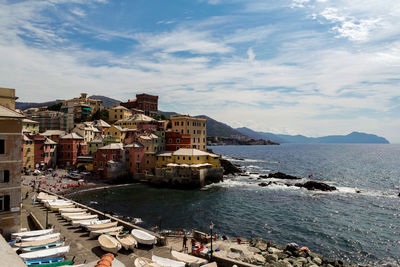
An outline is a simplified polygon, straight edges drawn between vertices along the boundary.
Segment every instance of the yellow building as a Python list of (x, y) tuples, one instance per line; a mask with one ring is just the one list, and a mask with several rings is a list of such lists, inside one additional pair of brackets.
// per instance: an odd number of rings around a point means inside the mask
[(106, 130), (105, 131), (105, 138), (108, 142), (111, 139), (115, 142), (119, 143), (124, 141), (126, 134), (125, 130), (120, 127), (121, 126), (112, 125), (111, 127)]
[(23, 119), (23, 133), (29, 133), (33, 135), (35, 135), (39, 133), (39, 122), (28, 119)]
[(34, 144), (33, 140), (29, 139), (26, 135), (23, 135), (23, 159), (23, 168), (28, 169), (33, 169), (35, 168), (34, 159)]
[(178, 150), (173, 152), (164, 152), (157, 154), (157, 168), (175, 167), (200, 168), (217, 168), (221, 167), (220, 162), (220, 156), (218, 155), (194, 149), (182, 148)]
[(112, 108), (109, 110), (109, 121), (115, 121), (123, 119), (126, 119), (132, 116), (132, 112), (128, 109), (125, 107), (121, 106), (117, 106)]
[(191, 144), (190, 142), (191, 147), (199, 150), (206, 151), (206, 145), (207, 131), (206, 124), (207, 120), (200, 118), (195, 118), (188, 115), (171, 115), (170, 118), (172, 125), (172, 130), (178, 133), (183, 134), (191, 134)]
[(102, 100), (88, 98), (86, 93), (81, 93), (81, 96), (79, 97), (68, 100), (63, 101), (61, 109), (63, 110), (63, 109), (68, 111), (68, 113), (74, 113), (74, 110), (73, 112), (74, 107), (82, 105), (86, 105), (90, 107), (91, 109), (91, 113), (93, 113), (98, 110), (100, 110), (103, 108), (102, 105)]
[(137, 129), (137, 126), (140, 124), (146, 124), (154, 122), (158, 122), (156, 120), (150, 117), (143, 114), (135, 114), (127, 118), (118, 120), (115, 124), (114, 122), (114, 124), (124, 128), (133, 129)]
[(15, 100), (17, 100), (19, 98), (15, 96), (15, 89), (5, 88), (0, 88), (0, 105), (2, 105), (10, 109), (14, 110), (15, 108)]

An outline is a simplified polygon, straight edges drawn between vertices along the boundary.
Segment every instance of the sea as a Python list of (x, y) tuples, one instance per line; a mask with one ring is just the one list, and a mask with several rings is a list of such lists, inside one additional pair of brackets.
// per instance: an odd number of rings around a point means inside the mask
[[(79, 193), (74, 195), (74, 199), (100, 210), (112, 211), (119, 216), (128, 216), (142, 219), (141, 226), (150, 229), (157, 225), (162, 230), (182, 230), (187, 231), (194, 229), (209, 233), (209, 226), (212, 221), (219, 236), (225, 235), (231, 238), (241, 237), (245, 238), (260, 237), (282, 245), (293, 242), (306, 247), (329, 258), (341, 259), (345, 262), (377, 266), (388, 265), (400, 267), (400, 145), (384, 144), (283, 144), (278, 146), (214, 146), (209, 148), (241, 167), (247, 173), (243, 175), (225, 177), (223, 182), (195, 190), (180, 190), (164, 188), (158, 188), (143, 184), (135, 184), (127, 186)], [(305, 182), (311, 179), (335, 186), (339, 190), (332, 192), (321, 192), (285, 185), (294, 181), (271, 179), (258, 179), (260, 175), (273, 173), (278, 171), (303, 178), (299, 182)], [(277, 183), (266, 187), (260, 187), (258, 183), (273, 181)]]

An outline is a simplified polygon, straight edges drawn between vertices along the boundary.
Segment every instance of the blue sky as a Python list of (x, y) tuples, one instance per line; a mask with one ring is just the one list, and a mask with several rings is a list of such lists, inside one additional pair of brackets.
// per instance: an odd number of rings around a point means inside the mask
[(400, 2), (384, 0), (334, 0), (293, 0), (271, 1), (239, 0), (139, 0), (124, 1), (90, 0), (10, 1), (0, 0), (0, 87), (16, 88), (21, 101), (43, 101), (72, 98), (84, 92), (103, 95), (122, 100), (133, 99), (136, 93), (145, 92), (160, 95), (160, 109), (194, 115), (205, 114), (235, 127), (246, 126), (256, 130), (278, 133), (320, 136), (331, 134), (346, 134), (352, 131), (361, 131), (381, 135), (396, 143), (400, 143), (400, 106), (399, 102), (400, 68)]

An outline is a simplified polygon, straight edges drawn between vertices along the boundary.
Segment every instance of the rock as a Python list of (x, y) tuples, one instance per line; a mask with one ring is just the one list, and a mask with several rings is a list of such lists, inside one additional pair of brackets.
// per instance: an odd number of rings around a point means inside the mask
[(224, 175), (231, 174), (242, 173), (243, 171), (239, 168), (233, 164), (229, 161), (225, 159), (220, 159), (220, 163), (222, 167), (224, 170)]
[(303, 184), (299, 183), (294, 184), (296, 185), (294, 186), (306, 188), (308, 190), (315, 190), (328, 191), (332, 191), (337, 190), (337, 188), (333, 186), (330, 186), (324, 183), (315, 181), (309, 181)]
[(268, 245), (266, 241), (264, 239), (260, 238), (252, 238), (250, 242), (252, 246), (262, 251), (266, 251), (268, 247)]
[(282, 252), (284, 251), (273, 247), (269, 247), (268, 250), (269, 253), (276, 254), (280, 252)]
[(266, 262), (266, 260), (262, 255), (258, 254), (254, 254), (251, 261), (252, 264), (261, 265), (265, 264)]
[(268, 184), (264, 182), (260, 183), (259, 182), (258, 186), (263, 187), (265, 187), (269, 185), (270, 184)]
[(302, 257), (298, 257), (296, 260), (296, 262), (301, 262), (299, 263), (306, 264), (308, 262), (306, 258)]
[(261, 250), (255, 247), (248, 247), (248, 251), (259, 254), (262, 252)]
[(320, 266), (313, 264), (309, 264), (311, 265), (305, 265), (308, 267), (318, 267)]
[(268, 178), (268, 175), (259, 175), (259, 178)]
[(287, 253), (283, 252), (279, 252), (276, 254), (278, 257), (278, 259), (285, 259), (289, 257), (289, 255)]
[(227, 257), (232, 259), (239, 260), (241, 258), (241, 254), (240, 253), (230, 252), (228, 254), (227, 252)]
[(316, 258), (313, 258), (313, 262), (317, 264), (317, 265), (321, 265), (322, 264), (322, 260), (318, 257), (314, 257)]
[(288, 175), (284, 173), (278, 172), (270, 174), (269, 173), (268, 178), (284, 179), (288, 179), (293, 180), (301, 179), (301, 178), (294, 176)]
[(277, 267), (292, 267), (292, 266), (289, 262), (285, 261), (282, 261), (274, 263), (274, 266)]
[(275, 254), (270, 254), (266, 256), (265, 257), (266, 261), (269, 262), (269, 263), (278, 261), (278, 256)]

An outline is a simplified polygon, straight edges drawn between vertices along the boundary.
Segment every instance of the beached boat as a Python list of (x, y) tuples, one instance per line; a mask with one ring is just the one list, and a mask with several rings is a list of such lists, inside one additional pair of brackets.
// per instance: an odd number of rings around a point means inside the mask
[(154, 236), (144, 231), (136, 229), (133, 229), (131, 233), (132, 233), (133, 237), (137, 240), (137, 242), (142, 244), (151, 245), (156, 244), (157, 240), (158, 239)]
[(172, 255), (176, 260), (184, 262), (188, 264), (193, 267), (198, 267), (201, 265), (208, 263), (208, 261), (202, 258), (197, 257), (187, 254), (175, 251), (172, 251), (171, 253)]
[(63, 262), (64, 260), (64, 258), (47, 258), (49, 259), (45, 259), (33, 260), (27, 261), (24, 263), (28, 266), (39, 266), (41, 265), (54, 263)]
[(122, 231), (123, 227), (124, 226), (117, 226), (119, 227), (114, 227), (103, 229), (92, 231), (91, 231), (89, 235), (90, 237), (94, 237), (98, 236), (102, 234), (109, 233), (107, 234), (115, 235), (121, 231)]
[(104, 251), (109, 252), (116, 254), (121, 248), (122, 247), (120, 242), (118, 242), (118, 240), (113, 237), (109, 235), (107, 235), (103, 234), (99, 236), (98, 241), (101, 247)]
[(53, 229), (46, 229), (44, 230), (40, 230), (25, 232), (12, 233), (11, 236), (12, 239), (23, 238), (28, 237), (32, 237), (44, 235), (49, 234), (53, 232)]
[(108, 222), (110, 223), (100, 224), (86, 226), (87, 230), (92, 231), (103, 229), (109, 228), (117, 226), (118, 222)]
[(163, 267), (157, 263), (154, 262), (150, 259), (142, 257), (139, 257), (135, 259), (134, 263), (135, 267)]
[(77, 216), (78, 215), (89, 214), (85, 212), (75, 212), (73, 213), (60, 213), (60, 216), (64, 218), (65, 217)]
[[(73, 267), (79, 266), (83, 266), (86, 264), (72, 265), (74, 264), (74, 260), (70, 260), (68, 261), (64, 261), (53, 263), (43, 264), (36, 266), (39, 267), (50, 267), (67, 266), (75, 266)], [(33, 266), (35, 266), (34, 264)]]
[(28, 247), (37, 246), (52, 243), (56, 242), (60, 240), (60, 236), (52, 238), (43, 240), (29, 241), (25, 241), (17, 243), (14, 243), (13, 247), (20, 247), (18, 248)]
[(125, 250), (129, 250), (130, 248), (133, 252), (134, 247), (137, 247), (137, 242), (133, 236), (129, 233), (120, 233), (116, 235), (116, 238), (121, 244), (124, 248)]
[(172, 260), (167, 258), (160, 257), (153, 255), (152, 257), (152, 261), (162, 266), (167, 267), (185, 267), (185, 262)]
[(89, 221), (85, 221), (79, 224), (79, 226), (84, 227), (86, 227), (90, 225), (94, 225), (103, 224), (109, 223), (112, 221), (109, 219), (105, 219), (105, 220)]
[(99, 221), (97, 217), (96, 219), (80, 220), (74, 220), (74, 219), (69, 223), (73, 224), (71, 225), (76, 227), (78, 226), (82, 223), (92, 222)]
[(33, 252), (23, 253), (19, 255), (24, 261), (28, 261), (38, 259), (43, 259), (51, 257), (59, 257), (69, 252), (70, 246), (65, 246), (63, 247), (59, 247), (42, 250), (37, 251)]
[(31, 252), (46, 249), (57, 247), (63, 246), (65, 242), (61, 241), (60, 242), (56, 242), (42, 245), (27, 247), (22, 248), (20, 249), (24, 252)]
[(49, 206), (62, 205), (68, 204), (72, 204), (74, 203), (70, 201), (55, 199), (57, 200), (44, 200), (43, 202), (44, 206), (49, 207)]
[(55, 200), (59, 198), (56, 196), (47, 194), (43, 192), (40, 192), (37, 197), (37, 200), (41, 202), (44, 202), (46, 200)]
[(70, 221), (87, 220), (94, 219), (98, 218), (98, 215), (94, 215), (89, 214), (85, 215), (70, 216), (66, 216), (64, 219), (68, 220), (66, 221)]
[(57, 206), (59, 205), (51, 206), (50, 205), (50, 210), (55, 211), (57, 211), (61, 208), (72, 208), (76, 206), (72, 204), (73, 205), (63, 205)]
[(62, 213), (71, 213), (82, 212), (86, 212), (87, 210), (88, 209), (78, 208), (63, 208), (59, 209), (59, 212)]
[(40, 236), (32, 237), (23, 238), (19, 241), (24, 242), (36, 241), (48, 239), (55, 238), (60, 236), (60, 233), (53, 233), (49, 234)]

